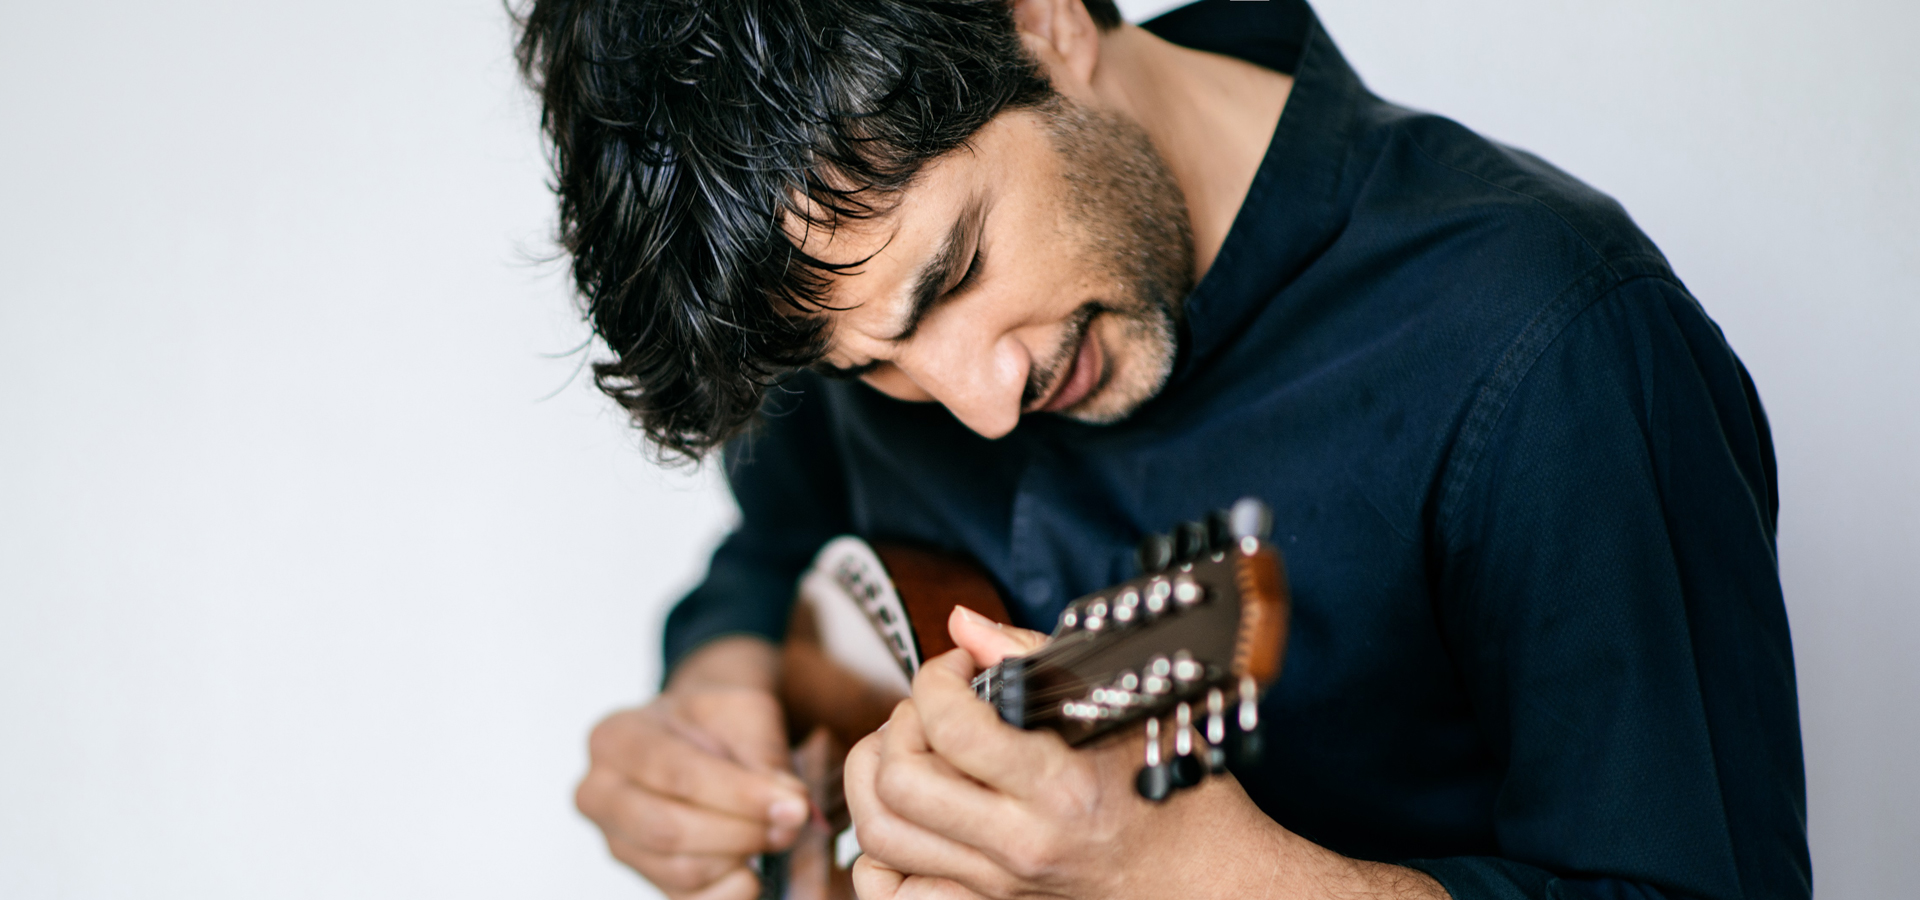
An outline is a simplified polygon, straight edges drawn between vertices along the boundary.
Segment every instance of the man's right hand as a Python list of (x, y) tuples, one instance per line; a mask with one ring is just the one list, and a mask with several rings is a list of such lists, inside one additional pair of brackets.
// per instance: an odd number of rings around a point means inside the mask
[(752, 900), (758, 893), (758, 880), (747, 864), (751, 856), (789, 846), (810, 815), (804, 786), (791, 772), (784, 720), (773, 688), (778, 656), (764, 641), (731, 637), (709, 644), (681, 662), (666, 690), (646, 706), (615, 712), (596, 726), (590, 739), (590, 767), (575, 793), (578, 809), (602, 829), (612, 854), (676, 900)]

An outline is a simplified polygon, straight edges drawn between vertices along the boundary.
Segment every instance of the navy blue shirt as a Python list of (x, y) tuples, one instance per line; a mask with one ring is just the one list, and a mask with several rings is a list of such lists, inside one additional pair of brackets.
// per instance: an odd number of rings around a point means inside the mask
[(936, 405), (896, 402), (861, 384), (792, 377), (753, 438), (729, 447), (725, 461), (744, 520), (667, 622), (667, 662), (722, 634), (782, 636), (796, 576), (825, 539), (843, 533), (918, 541), (974, 556), (996, 577), (1019, 623), (1048, 631), (1066, 601), (1134, 574), (1131, 551), (1139, 537), (1250, 494), (1271, 503), (1295, 602), (1283, 675), (1263, 703), (1269, 749), (1262, 765), (1235, 773), (1260, 807), (1285, 827), (1346, 855), (1415, 865), (1459, 897), (1807, 897), (1811, 889), (1792, 654), (1775, 561), (1776, 489), (1769, 433), (1753, 384), (1721, 334), (1617, 203), (1534, 157), (1483, 139), (1450, 120), (1389, 105), (1367, 92), (1303, 3), (1206, 0), (1148, 24), (1166, 39), (1289, 72), (1297, 79), (1261, 167), (1215, 262), (1188, 300), (1175, 372), (1165, 390), (1123, 423), (1100, 427), (1034, 414), (1002, 440), (981, 439)]

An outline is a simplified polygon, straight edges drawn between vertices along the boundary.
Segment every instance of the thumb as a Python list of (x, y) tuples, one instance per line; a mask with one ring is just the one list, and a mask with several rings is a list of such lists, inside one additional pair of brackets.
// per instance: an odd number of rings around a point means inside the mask
[(777, 698), (770, 692), (755, 690), (732, 690), (701, 696), (690, 712), (699, 731), (716, 746), (711, 748), (748, 769), (769, 774), (784, 787), (802, 791), (799, 781), (790, 774), (790, 756), (785, 719)]
[(1001, 625), (963, 606), (955, 606), (949, 618), (949, 633), (957, 646), (968, 651), (977, 667), (983, 668), (997, 664), (1006, 657), (1026, 654), (1046, 643), (1046, 636), (1034, 631)]
[(777, 847), (784, 847), (807, 821), (811, 807), (806, 784), (792, 771), (790, 750), (787, 745), (785, 720), (776, 697), (768, 691), (746, 690), (714, 693), (698, 712), (698, 726), (721, 752), (745, 769), (734, 788), (759, 797), (766, 806), (770, 842)]

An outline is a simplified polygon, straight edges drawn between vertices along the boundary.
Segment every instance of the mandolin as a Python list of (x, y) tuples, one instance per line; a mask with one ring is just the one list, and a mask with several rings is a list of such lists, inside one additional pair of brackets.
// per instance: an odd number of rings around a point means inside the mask
[[(1011, 726), (1055, 731), (1073, 747), (1088, 744), (1130, 726), (1142, 726), (1148, 739), (1136, 789), (1152, 803), (1259, 756), (1258, 699), (1282, 667), (1290, 604), (1281, 554), (1267, 540), (1271, 516), (1263, 504), (1250, 499), (1142, 541), (1137, 554), (1142, 575), (1068, 603), (1046, 643), (1032, 653), (1004, 660), (975, 677), (974, 691)], [(1010, 619), (992, 580), (973, 562), (934, 551), (844, 537), (828, 542), (802, 580), (782, 655), (781, 697), (795, 745), (795, 770), (809, 786), (815, 816), (790, 850), (761, 858), (762, 896), (771, 900), (846, 900), (853, 897), (850, 867), (859, 853), (840, 786), (840, 769), (848, 748), (887, 720), (923, 661), (955, 647), (945, 627), (954, 606), (964, 606), (1003, 624)]]

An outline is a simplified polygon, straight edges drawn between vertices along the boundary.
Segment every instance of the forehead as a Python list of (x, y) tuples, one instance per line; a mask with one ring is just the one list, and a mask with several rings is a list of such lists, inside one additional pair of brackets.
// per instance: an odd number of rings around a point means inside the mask
[[(852, 268), (829, 276), (829, 297), (838, 311), (828, 313), (837, 326), (856, 323), (881, 327), (897, 318), (911, 283), (933, 255), (942, 248), (956, 222), (973, 204), (1016, 190), (1048, 170), (1049, 144), (1036, 115), (1027, 109), (1004, 112), (978, 131), (968, 143), (925, 164), (903, 191), (877, 201), (881, 213), (868, 219), (807, 222), (791, 219), (786, 226), (798, 249), (816, 259)], [(820, 208), (807, 201), (804, 206), (811, 214)]]

